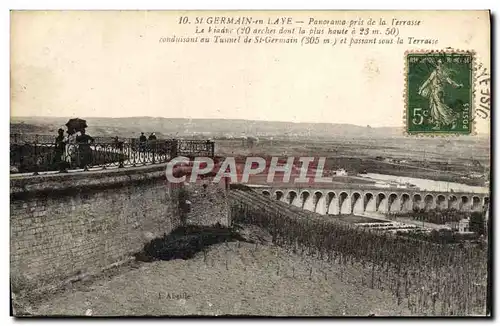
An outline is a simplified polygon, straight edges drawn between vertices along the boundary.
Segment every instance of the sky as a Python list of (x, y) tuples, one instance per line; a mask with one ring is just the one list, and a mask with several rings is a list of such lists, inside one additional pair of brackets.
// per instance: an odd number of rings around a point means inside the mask
[[(11, 116), (119, 117), (144, 116), (182, 118), (219, 118), (302, 122), (343, 123), (373, 126), (403, 126), (404, 102), (404, 51), (420, 47), (404, 45), (389, 46), (337, 46), (317, 45), (311, 46), (268, 44), (205, 44), (159, 43), (161, 37), (194, 36), (194, 27), (177, 23), (182, 12), (99, 12), (16, 12), (11, 15)], [(424, 27), (409, 29), (408, 36), (439, 38), (441, 43), (475, 48), (489, 68), (489, 39), (484, 32), (489, 32), (488, 21), (482, 16), (456, 14), (445, 16), (417, 13), (396, 15), (400, 19), (424, 18)], [(330, 19), (345, 18), (349, 19), (371, 14), (340, 12), (327, 14), (315, 13), (315, 17), (323, 15)], [(487, 121), (479, 121), (477, 127), (482, 132), (489, 130)], [(221, 13), (188, 13), (193, 20), (195, 16), (213, 16)], [(312, 14), (296, 12), (306, 22)], [(260, 13), (265, 20), (273, 13)], [(386, 18), (390, 19), (396, 14), (392, 13)]]

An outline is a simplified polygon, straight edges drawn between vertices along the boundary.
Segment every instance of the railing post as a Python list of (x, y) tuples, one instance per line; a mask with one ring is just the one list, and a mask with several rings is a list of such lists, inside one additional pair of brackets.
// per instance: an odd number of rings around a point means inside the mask
[[(103, 164), (102, 169), (105, 170), (107, 169), (106, 162), (108, 162), (108, 159), (111, 155), (112, 151), (110, 151), (109, 147), (101, 145), (101, 151), (99, 152), (103, 153), (103, 159), (104, 163)], [(109, 160), (112, 162), (112, 159)]]
[[(85, 150), (81, 154), (83, 159), (84, 167), (84, 171), (89, 171), (89, 165), (92, 165), (92, 149), (89, 144), (85, 144)], [(105, 167), (106, 167), (105, 163), (104, 166)], [(79, 147), (80, 149), (80, 146)]]
[(38, 157), (37, 146), (37, 142), (36, 142), (31, 146), (33, 146), (34, 156), (35, 161), (34, 164), (34, 171), (33, 175), (37, 175), (39, 174)]
[(133, 159), (132, 162), (132, 166), (135, 167), (136, 167), (136, 158), (138, 151), (138, 147), (137, 143), (134, 138), (130, 144), (129, 145), (128, 149), (129, 153), (129, 158), (131, 154)]
[(154, 140), (153, 139), (151, 148), (152, 154), (152, 164), (155, 164), (155, 157), (156, 147), (157, 143), (156, 145), (156, 140)]
[(141, 156), (138, 158), (142, 159), (142, 165), (146, 165), (147, 157), (147, 156), (149, 152), (149, 141), (145, 141), (147, 142), (143, 143), (143, 149), (141, 151), (142, 158)]
[(178, 144), (179, 144), (178, 140), (174, 139), (173, 138), (171, 145), (171, 157), (170, 159), (177, 157), (178, 151)]
[(123, 168), (124, 166), (124, 158), (123, 160), (124, 154), (124, 142), (119, 142), (119, 168)]
[(76, 156), (76, 168), (80, 168), (80, 150), (78, 145), (77, 144), (73, 144), (74, 148), (75, 148)]

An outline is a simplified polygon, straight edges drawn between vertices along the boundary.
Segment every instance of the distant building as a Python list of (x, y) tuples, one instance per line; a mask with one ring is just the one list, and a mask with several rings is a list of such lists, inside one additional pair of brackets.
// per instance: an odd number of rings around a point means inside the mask
[(243, 136), (242, 139), (242, 144), (244, 148), (253, 148), (259, 141), (260, 140), (256, 137), (247, 136)]
[(383, 182), (376, 182), (375, 185), (377, 187), (389, 188), (391, 186), (387, 183)]
[(348, 174), (346, 170), (342, 168), (340, 169), (336, 169), (338, 170), (333, 171), (333, 175), (340, 176), (347, 176)]
[(450, 230), (455, 231), (459, 233), (469, 233), (469, 219), (461, 219), (460, 221), (456, 221), (450, 222), (445, 223), (445, 224)]
[(469, 232), (469, 219), (463, 219), (459, 221), (458, 226), (458, 232), (461, 233), (465, 233)]
[(476, 167), (480, 167), (482, 166), (480, 162), (477, 160), (473, 160), (472, 165)]

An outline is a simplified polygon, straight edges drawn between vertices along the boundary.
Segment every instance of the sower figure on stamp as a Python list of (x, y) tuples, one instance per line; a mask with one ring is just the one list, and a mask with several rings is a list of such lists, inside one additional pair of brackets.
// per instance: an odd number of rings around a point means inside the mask
[(428, 79), (423, 83), (419, 89), (419, 94), (428, 99), (431, 118), (431, 121), (434, 125), (433, 130), (439, 130), (442, 125), (452, 125), (452, 129), (455, 129), (456, 125), (456, 113), (449, 106), (445, 104), (444, 99), (445, 95), (444, 90), (446, 82), (447, 83), (457, 88), (463, 87), (463, 85), (457, 83), (450, 78), (450, 70), (443, 65), (441, 60), (438, 60), (435, 70), (430, 75)]

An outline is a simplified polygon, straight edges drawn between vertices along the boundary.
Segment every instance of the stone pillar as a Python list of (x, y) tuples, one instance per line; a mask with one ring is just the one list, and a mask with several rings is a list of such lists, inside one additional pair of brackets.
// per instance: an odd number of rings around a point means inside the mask
[(326, 213), (326, 197), (325, 195), (321, 195), (321, 197), (317, 200), (315, 208), (315, 210), (318, 214), (325, 215)]
[(327, 210), (328, 215), (339, 215), (340, 211), (339, 204), (339, 200), (337, 196), (336, 196), (334, 197), (333, 197), (328, 206), (328, 212)]
[(313, 211), (314, 211), (314, 196), (310, 194), (305, 196), (307, 196), (307, 198), (303, 199), (304, 197), (304, 193), (302, 193), (300, 197), (301, 197), (300, 199), (301, 203), (303, 200), (303, 204), (302, 206), (304, 210)]

